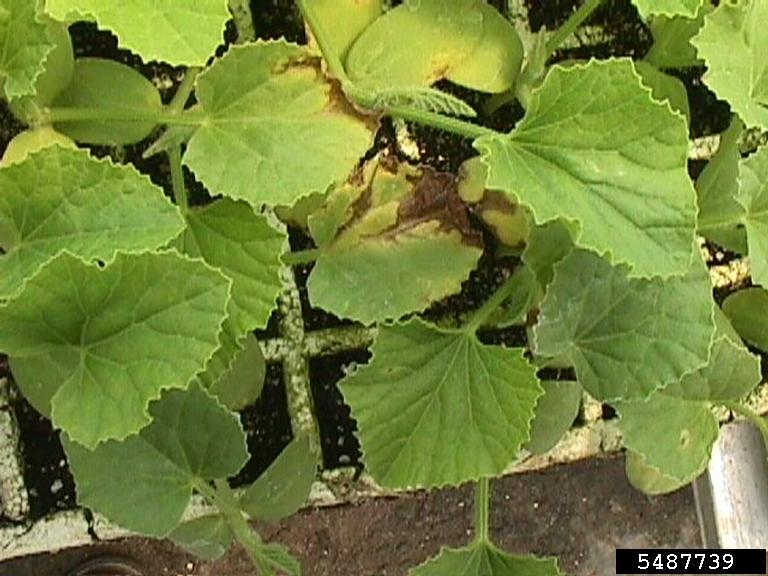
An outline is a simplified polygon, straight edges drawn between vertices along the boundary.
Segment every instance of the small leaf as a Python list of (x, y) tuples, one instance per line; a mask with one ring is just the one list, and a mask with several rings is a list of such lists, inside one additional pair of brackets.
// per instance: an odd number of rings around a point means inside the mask
[(538, 285), (536, 277), (532, 270), (526, 264), (521, 264), (513, 272), (513, 288), (509, 296), (499, 308), (497, 312), (492, 315), (487, 324), (491, 325), (499, 329), (504, 329), (514, 325), (525, 325), (529, 311), (536, 303), (538, 292)]
[(632, 451), (626, 451), (625, 469), (628, 481), (636, 488), (650, 495), (657, 495), (671, 493), (686, 485), (688, 482), (675, 479), (665, 475), (657, 469), (648, 465), (640, 454)]
[(729, 319), (735, 329), (744, 340), (764, 352), (768, 353), (768, 324), (765, 320), (768, 316), (768, 291), (758, 287), (753, 287), (738, 291), (728, 296), (722, 304), (723, 311)]
[(67, 137), (57, 132), (51, 126), (40, 126), (40, 127), (28, 129), (14, 136), (7, 146), (0, 162), (0, 168), (14, 164), (19, 164), (25, 161), (29, 156), (46, 148), (56, 145), (64, 148), (77, 149), (76, 143)]
[(577, 416), (581, 404), (582, 394), (582, 387), (578, 382), (566, 381), (542, 381), (541, 384), (544, 390), (544, 394), (539, 400), (535, 410), (535, 417), (532, 423), (531, 434), (531, 440), (524, 446), (531, 452), (537, 454), (544, 454), (554, 447), (571, 427)]
[(458, 331), (440, 330), (415, 319), (406, 324), (381, 327), (372, 349), (373, 361), (342, 381), (340, 387), (358, 425), (366, 466), (376, 481), (387, 488), (453, 486), (484, 476), (499, 475), (514, 460), (521, 445), (529, 439), (530, 424), (537, 400), (542, 393), (533, 368), (524, 358), (523, 350), (483, 345), (473, 335)]
[(707, 364), (714, 328), (710, 280), (702, 263), (697, 263), (686, 276), (648, 280), (628, 278), (626, 267), (614, 267), (594, 254), (581, 250), (575, 250), (555, 267), (555, 275), (540, 309), (539, 320), (534, 332), (535, 353), (548, 357), (570, 356), (579, 381), (589, 393), (600, 400), (641, 399)]
[(658, 16), (649, 19), (649, 26), (654, 42), (645, 58), (648, 63), (660, 69), (693, 67), (701, 66), (705, 63), (698, 57), (697, 52), (691, 43), (691, 39), (697, 34), (703, 25), (705, 15), (713, 10), (713, 6), (708, 2), (701, 6), (695, 18)]
[(224, 478), (236, 474), (248, 459), (245, 435), (237, 416), (225, 409), (195, 384), (187, 390), (166, 391), (161, 398), (150, 405), (151, 423), (137, 435), (130, 436), (121, 442), (110, 440), (91, 451), (74, 442), (65, 434), (62, 439), (71, 470), (75, 478), (79, 503), (101, 513), (110, 520), (128, 529), (149, 536), (164, 537), (179, 525), (196, 483)]
[(550, 284), (554, 276), (554, 266), (570, 254), (574, 248), (572, 234), (567, 225), (561, 220), (555, 220), (543, 225), (531, 227), (527, 244), (522, 257), (523, 262), (533, 271), (540, 285), (544, 289)]
[[(62, 253), (46, 264), (25, 283), (21, 292), (0, 307), (0, 348), (13, 358), (26, 362), (26, 368), (40, 366), (40, 371), (33, 380), (35, 408), (44, 414), (50, 414), (55, 426), (67, 432), (71, 439), (91, 448), (108, 439), (122, 439), (139, 430), (150, 421), (146, 406), (166, 388), (185, 388), (218, 346), (218, 336), (225, 313), (230, 287), (229, 281), (199, 261), (192, 261), (171, 252), (158, 254), (119, 255), (104, 267), (87, 264), (67, 253)], [(26, 393), (24, 381), (19, 381), (22, 391)]]
[(227, 54), (198, 77), (196, 95), (206, 118), (189, 141), (184, 161), (212, 193), (245, 200), (255, 207), (265, 203), (291, 205), (297, 200), (314, 192), (325, 192), (330, 185), (345, 180), (373, 141), (372, 126), (348, 111), (306, 49), (281, 40), (231, 47)]
[(713, 12), (705, 17), (704, 27), (691, 42), (708, 66), (703, 81), (719, 98), (727, 101), (748, 127), (758, 127), (768, 129), (768, 46), (768, 38), (763, 29), (768, 18), (768, 3), (762, 0), (749, 1), (737, 0), (721, 3)]
[(737, 201), (739, 184), (739, 165), (741, 156), (738, 145), (739, 139), (743, 129), (743, 123), (735, 116), (728, 129), (722, 136), (717, 152), (707, 164), (696, 182), (699, 209), (698, 224), (699, 233), (724, 247), (745, 255), (747, 251), (746, 233), (743, 227), (738, 227), (743, 223), (745, 211), (743, 206)]
[(614, 263), (628, 263), (634, 276), (667, 276), (684, 273), (693, 259), (696, 216), (695, 194), (687, 173), (688, 131), (683, 118), (670, 112), (668, 105), (654, 101), (640, 82), (630, 60), (592, 61), (566, 68), (554, 66), (539, 89), (534, 91), (525, 117), (511, 134), (478, 137), (475, 143), (489, 169), (488, 188), (504, 191), (513, 200), (529, 208), (536, 223), (542, 224), (560, 217), (574, 222), (581, 228), (575, 244), (606, 255)]
[(231, 354), (231, 359), (222, 375), (209, 387), (209, 391), (225, 406), (232, 410), (242, 410), (254, 403), (259, 397), (263, 388), (266, 374), (266, 364), (259, 343), (253, 334), (248, 334), (242, 341), (234, 344)]
[[(162, 102), (159, 92), (151, 82), (131, 67), (114, 61), (96, 58), (80, 58), (76, 60), (72, 82), (54, 101), (53, 107), (65, 107), (105, 110), (135, 114), (136, 118), (159, 116), (162, 110)], [(57, 130), (75, 140), (88, 144), (119, 145), (135, 143), (147, 137), (154, 129), (157, 124), (153, 121), (140, 122), (134, 121), (83, 120), (71, 122), (60, 122), (54, 125)]]
[(233, 535), (224, 516), (220, 514), (216, 514), (196, 518), (182, 523), (169, 534), (168, 538), (192, 554), (205, 560), (210, 561), (221, 557), (231, 546), (233, 539)]
[(476, 541), (466, 548), (453, 549), (443, 547), (439, 555), (409, 572), (410, 576), (562, 576), (555, 558), (540, 558), (530, 555), (522, 556), (508, 554), (500, 550), (489, 542)]
[(286, 236), (269, 225), (265, 217), (255, 213), (252, 207), (243, 202), (235, 202), (228, 199), (219, 199), (201, 208), (191, 208), (186, 212), (187, 230), (174, 245), (180, 250), (193, 257), (200, 257), (232, 280), (232, 318), (239, 335), (265, 327), (276, 304), (276, 299), (281, 287), (279, 275), (281, 254), (286, 242)]
[(0, 299), (7, 298), (19, 290), (23, 282), (63, 249), (85, 260), (111, 260), (117, 252), (136, 252), (155, 249), (164, 245), (183, 229), (183, 221), (178, 211), (166, 198), (161, 190), (133, 168), (114, 164), (108, 160), (96, 160), (85, 151), (52, 146), (33, 155), (23, 162), (0, 170), (0, 245), (5, 253), (0, 256)]
[(406, 0), (404, 3), (390, 10), (367, 27), (350, 48), (346, 61), (347, 72), (356, 86), (371, 90), (394, 87), (429, 86), (446, 76), (450, 70), (470, 56), (482, 40), (484, 15), (479, 0)]
[(0, 0), (0, 85), (7, 99), (11, 99), (35, 94), (35, 79), (43, 72), (45, 60), (53, 49), (54, 45), (47, 32), (45, 24), (38, 18), (38, 2), (34, 0)]
[(300, 563), (290, 552), (288, 548), (278, 543), (268, 543), (260, 546), (257, 552), (258, 555), (266, 560), (271, 566), (280, 570), (287, 576), (301, 576), (302, 572)]
[(383, 0), (314, 0), (312, 9), (318, 19), (322, 24), (327, 36), (327, 41), (333, 48), (333, 52), (344, 60), (349, 49), (353, 43), (366, 28), (380, 16), (383, 10)]
[(768, 148), (761, 148), (755, 154), (740, 162), (739, 167), (740, 186), (736, 199), (745, 211), (743, 219), (746, 229), (749, 256), (753, 283), (768, 287)]
[(223, 43), (223, 34), (226, 22), (230, 19), (227, 0), (197, 0), (193, 3), (159, 3), (153, 0), (46, 0), (46, 11), (59, 21), (95, 19), (100, 28), (108, 28), (117, 35), (120, 45), (139, 54), (144, 61), (156, 60), (174, 65), (203, 66), (219, 44)]
[(660, 71), (646, 62), (638, 61), (634, 63), (636, 70), (641, 77), (643, 84), (651, 88), (653, 97), (657, 100), (664, 102), (668, 102), (673, 110), (682, 114), (686, 119), (687, 123), (690, 123), (690, 107), (686, 88), (682, 81), (675, 77)]
[(294, 439), (280, 454), (270, 466), (254, 483), (250, 485), (240, 499), (241, 508), (255, 519), (268, 522), (274, 522), (290, 516), (299, 510), (306, 502), (316, 475), (318, 456), (312, 447), (309, 437), (303, 436)]
[(651, 16), (658, 15), (662, 15), (671, 17), (676, 16), (681, 16), (693, 18), (702, 5), (704, 0), (632, 0), (643, 19), (647, 19)]

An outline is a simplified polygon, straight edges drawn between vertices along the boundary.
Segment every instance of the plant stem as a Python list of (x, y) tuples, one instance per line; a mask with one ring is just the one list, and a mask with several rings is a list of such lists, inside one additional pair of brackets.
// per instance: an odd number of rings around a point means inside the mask
[(746, 418), (756, 425), (760, 430), (766, 443), (766, 447), (768, 448), (768, 419), (758, 414), (745, 405), (739, 402), (722, 404), (733, 412)]
[(191, 93), (194, 89), (195, 81), (201, 69), (196, 67), (192, 67), (187, 69), (183, 78), (168, 107), (169, 111), (177, 114), (183, 111)]
[(293, 266), (305, 264), (313, 262), (317, 260), (321, 253), (321, 249), (316, 248), (295, 252), (290, 252), (282, 255), (281, 259), (284, 264), (289, 266)]
[(474, 139), (485, 136), (501, 135), (498, 131), (451, 117), (436, 113), (418, 109), (406, 107), (393, 106), (384, 108), (383, 112), (389, 116), (419, 123), (430, 127), (439, 129), (459, 135), (467, 138)]
[(152, 123), (160, 124), (194, 126), (201, 124), (204, 116), (198, 111), (186, 111), (181, 114), (173, 114), (168, 107), (154, 111), (134, 110), (128, 109), (55, 107), (44, 110), (45, 120), (49, 123), (55, 123), (89, 121), (110, 121)]
[(488, 318), (509, 296), (513, 292), (517, 279), (514, 274), (510, 274), (509, 278), (502, 285), (481, 308), (477, 310), (463, 327), (464, 332), (472, 334), (476, 332), (485, 322)]
[(485, 543), (489, 542), (489, 520), (490, 498), (490, 492), (489, 488), (490, 482), (488, 478), (481, 478), (476, 484), (475, 489), (474, 512), (474, 518), (475, 542), (481, 542)]
[(237, 30), (237, 43), (249, 42), (256, 40), (256, 34), (249, 0), (229, 0), (229, 9), (233, 16), (234, 23)]
[(546, 45), (546, 57), (547, 61), (561, 45), (588, 19), (601, 3), (601, 0), (586, 0), (553, 35), (548, 41)]
[(330, 73), (340, 81), (346, 93), (347, 86), (351, 86), (352, 83), (348, 76), (339, 56), (331, 45), (328, 34), (311, 6), (311, 1), (307, 0), (298, 0), (297, 3), (303, 18), (310, 28), (315, 39), (325, 60)]
[(180, 145), (174, 145), (168, 150), (173, 196), (175, 201), (182, 215), (186, 215), (188, 208), (188, 199), (187, 192), (184, 180), (181, 151)]

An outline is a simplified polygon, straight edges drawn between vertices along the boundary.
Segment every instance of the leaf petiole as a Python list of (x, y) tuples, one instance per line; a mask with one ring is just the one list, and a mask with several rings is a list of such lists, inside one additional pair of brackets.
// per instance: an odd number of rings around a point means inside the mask
[(289, 266), (294, 266), (306, 264), (314, 262), (318, 259), (321, 254), (321, 250), (317, 248), (300, 251), (286, 253), (281, 256), (282, 263)]
[(546, 43), (546, 59), (548, 60), (560, 47), (592, 14), (596, 10), (600, 4), (602, 0), (586, 0), (568, 19), (554, 34)]
[(518, 279), (513, 273), (480, 309), (478, 309), (464, 326), (463, 331), (469, 334), (475, 333), (493, 313), (513, 292)]
[(188, 199), (187, 192), (184, 180), (182, 162), (181, 149), (180, 145), (174, 145), (168, 150), (173, 196), (177, 206), (183, 215), (188, 211)]
[(201, 71), (201, 68), (193, 67), (187, 69), (182, 80), (171, 101), (168, 107), (171, 111), (177, 114), (183, 111), (188, 100), (195, 87), (195, 82), (197, 77)]
[(137, 122), (145, 123), (152, 122), (158, 124), (192, 126), (200, 125), (205, 118), (200, 110), (190, 110), (175, 114), (168, 106), (154, 113), (127, 109), (54, 107), (43, 110), (43, 123), (49, 124), (56, 123), (90, 121)]
[(476, 484), (475, 489), (474, 512), (474, 524), (475, 536), (474, 541), (477, 543), (486, 543), (490, 542), (489, 533), (490, 486), (490, 480), (486, 477), (482, 477)]

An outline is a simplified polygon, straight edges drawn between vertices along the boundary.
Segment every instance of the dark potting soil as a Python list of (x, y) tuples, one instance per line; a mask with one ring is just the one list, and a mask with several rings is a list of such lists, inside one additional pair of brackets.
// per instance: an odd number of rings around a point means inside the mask
[[(538, 472), (511, 476), (492, 482), (491, 534), (499, 546), (513, 553), (557, 556), (562, 571), (572, 576), (613, 576), (616, 547), (696, 548), (701, 546), (691, 488), (687, 488), (663, 497), (649, 497), (632, 488), (626, 480), (623, 457), (587, 460)], [(463, 546), (471, 539), (472, 493), (467, 486), (393, 498), (365, 500), (338, 507), (306, 509), (279, 524), (257, 527), (265, 539), (286, 544), (301, 560), (305, 576), (405, 576), (410, 568), (437, 554), (441, 546)], [(85, 560), (103, 554), (131, 557), (143, 565), (146, 576), (253, 576), (254, 570), (243, 551), (236, 547), (216, 562), (202, 562), (165, 541), (132, 538), (49, 554), (25, 557), (0, 563), (0, 576), (61, 576)]]

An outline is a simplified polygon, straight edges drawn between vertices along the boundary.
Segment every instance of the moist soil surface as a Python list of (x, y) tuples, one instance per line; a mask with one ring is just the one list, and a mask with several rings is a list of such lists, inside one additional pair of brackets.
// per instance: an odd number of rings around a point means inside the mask
[[(626, 481), (622, 456), (616, 456), (559, 466), (543, 471), (506, 477), (493, 483), (491, 527), (496, 544), (511, 552), (558, 556), (562, 571), (573, 576), (613, 576), (616, 547), (701, 547), (691, 488), (663, 497), (648, 497), (631, 487)], [(258, 527), (264, 539), (285, 543), (300, 559), (306, 576), (405, 576), (410, 568), (437, 553), (441, 545), (461, 546), (471, 539), (472, 491), (467, 487), (389, 498), (379, 498), (331, 508), (305, 510), (278, 525)], [(53, 553), (0, 562), (0, 576), (65, 576), (79, 563), (102, 554), (121, 555), (142, 565), (145, 576), (253, 576), (255, 572), (242, 549), (235, 548), (217, 562), (201, 562), (165, 541), (131, 538)]]

